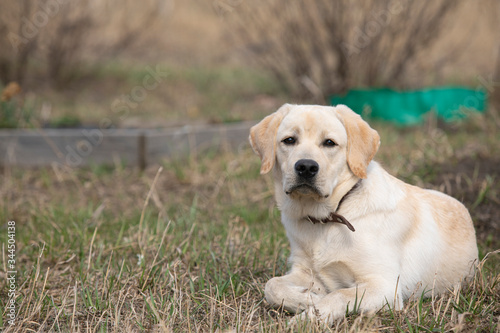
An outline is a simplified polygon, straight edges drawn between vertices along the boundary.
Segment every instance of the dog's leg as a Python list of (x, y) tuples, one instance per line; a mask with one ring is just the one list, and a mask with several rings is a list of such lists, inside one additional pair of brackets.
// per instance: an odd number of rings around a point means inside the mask
[(331, 325), (335, 319), (344, 317), (348, 313), (357, 312), (368, 313), (377, 311), (387, 305), (396, 310), (400, 310), (403, 306), (403, 302), (401, 294), (399, 290), (395, 290), (394, 285), (386, 283), (361, 283), (356, 287), (343, 289), (339, 289), (328, 294), (311, 306), (303, 313), (295, 317), (295, 320), (302, 320), (307, 317), (312, 320), (318, 320)]
[(280, 277), (273, 278), (266, 283), (265, 290), (265, 295), (266, 299), (270, 305), (276, 308), (282, 307), (288, 311), (294, 313), (298, 313), (319, 302), (327, 293), (326, 289), (321, 282), (309, 275), (302, 272), (296, 272)]

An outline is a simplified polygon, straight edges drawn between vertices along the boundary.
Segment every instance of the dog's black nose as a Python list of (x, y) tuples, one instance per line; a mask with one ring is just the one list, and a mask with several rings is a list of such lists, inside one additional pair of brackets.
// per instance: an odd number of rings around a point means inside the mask
[(298, 161), (297, 161), (295, 165), (295, 170), (298, 176), (299, 176), (306, 179), (310, 179), (314, 177), (318, 172), (319, 170), (319, 166), (317, 162), (313, 160), (309, 159), (302, 159)]

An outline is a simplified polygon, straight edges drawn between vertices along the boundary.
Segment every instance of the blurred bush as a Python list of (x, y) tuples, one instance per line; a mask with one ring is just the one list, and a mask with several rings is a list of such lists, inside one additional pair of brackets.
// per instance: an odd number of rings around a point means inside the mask
[(238, 3), (237, 10), (228, 16), (235, 28), (235, 36), (246, 43), (248, 53), (262, 67), (270, 71), (293, 92), (298, 96), (311, 97), (324, 104), (330, 94), (341, 94), (353, 87), (381, 86), (396, 88), (418, 88), (423, 84), (424, 76), (432, 68), (432, 75), (438, 77), (444, 65), (455, 60), (469, 40), (461, 36), (452, 47), (442, 47), (431, 61), (428, 55), (442, 38), (451, 32), (453, 26), (461, 21), (456, 14), (459, 7), (463, 5), (464, 0), (438, 0), (434, 1), (388, 0), (373, 1), (327, 0), (296, 1), (278, 0), (256, 0)]
[(0, 81), (4, 84), (13, 81), (23, 84), (26, 79), (32, 79), (36, 75), (57, 84), (62, 84), (75, 73), (82, 60), (94, 60), (119, 54), (128, 48), (141, 42), (153, 25), (161, 23), (166, 11), (171, 9), (172, 0), (146, 0), (142, 1), (122, 0), (109, 0), (105, 1), (93, 0), (86, 1), (66, 0), (21, 0), (17, 1), (0, 1)]
[(19, 97), (22, 89), (17, 82), (11, 82), (3, 89), (0, 84), (0, 128), (8, 128), (29, 127), (33, 127), (33, 108), (25, 104), (23, 99)]

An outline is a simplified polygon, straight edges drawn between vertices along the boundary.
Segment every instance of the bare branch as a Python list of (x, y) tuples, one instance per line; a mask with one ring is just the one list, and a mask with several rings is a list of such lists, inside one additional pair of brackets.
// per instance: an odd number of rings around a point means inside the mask
[[(303, 2), (280, 0), (255, 0), (246, 4), (230, 15), (237, 18), (231, 21), (239, 29), (234, 29), (236, 38), (247, 42), (249, 52), (263, 68), (268, 69), (279, 78), (288, 80), (285, 84), (299, 97), (304, 97), (303, 92), (311, 92), (311, 83), (321, 88), (323, 96), (344, 92), (350, 88), (358, 85), (402, 87), (408, 85), (405, 75), (411, 67), (418, 65), (418, 57), (429, 50), (442, 35), (449, 18), (462, 1), (458, 0), (439, 0), (431, 4), (410, 0), (400, 2), (398, 7), (390, 0), (381, 1), (315, 0)], [(310, 87), (306, 89), (299, 83), (307, 81)], [(450, 54), (446, 59), (451, 60), (454, 55)]]

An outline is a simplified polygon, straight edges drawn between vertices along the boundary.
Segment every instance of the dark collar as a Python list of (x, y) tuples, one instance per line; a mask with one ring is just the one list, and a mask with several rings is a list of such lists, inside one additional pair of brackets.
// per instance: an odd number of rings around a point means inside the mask
[[(336, 213), (337, 212), (332, 212), (328, 217), (323, 219), (319, 219), (309, 216), (307, 216), (307, 218), (310, 222), (314, 224), (318, 223), (325, 224), (330, 222), (335, 223), (340, 223), (346, 225), (352, 232), (356, 231), (352, 225), (346, 218), (341, 215)], [(341, 199), (337, 207), (337, 211), (339, 210), (341, 205), (346, 198), (351, 194), (360, 186), (361, 180), (359, 180)]]

